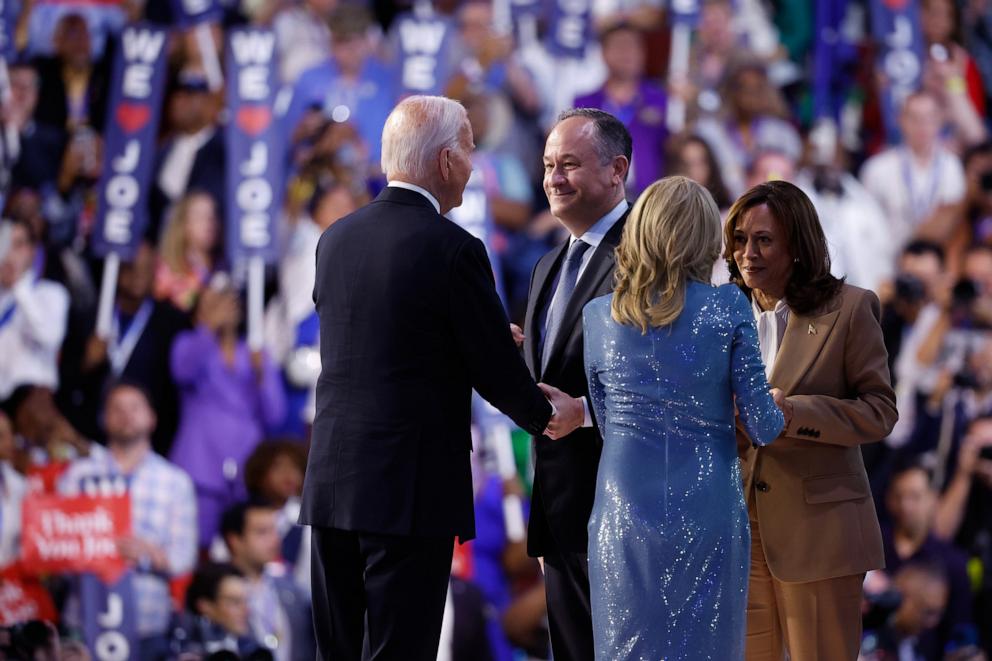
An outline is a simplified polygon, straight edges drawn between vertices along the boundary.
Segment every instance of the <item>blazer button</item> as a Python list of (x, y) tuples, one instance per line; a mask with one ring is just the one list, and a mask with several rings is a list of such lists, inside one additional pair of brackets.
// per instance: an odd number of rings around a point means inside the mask
[(765, 493), (769, 491), (770, 489), (769, 485), (763, 481), (759, 481), (755, 483), (755, 488), (759, 491)]

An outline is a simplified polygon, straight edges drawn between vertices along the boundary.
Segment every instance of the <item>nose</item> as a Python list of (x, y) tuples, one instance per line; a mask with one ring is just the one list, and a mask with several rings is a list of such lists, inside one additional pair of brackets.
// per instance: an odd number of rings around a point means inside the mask
[(549, 184), (553, 187), (559, 187), (567, 183), (567, 179), (564, 175), (564, 170), (558, 166), (553, 166), (547, 176)]
[(750, 238), (746, 240), (744, 247), (744, 257), (749, 260), (756, 258), (758, 255), (757, 242)]

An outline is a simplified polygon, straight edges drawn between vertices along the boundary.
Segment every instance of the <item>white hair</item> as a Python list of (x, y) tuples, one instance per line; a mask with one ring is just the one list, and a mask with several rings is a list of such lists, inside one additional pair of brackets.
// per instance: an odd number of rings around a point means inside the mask
[(381, 164), (382, 170), (388, 180), (399, 173), (423, 183), (431, 179), (431, 164), (443, 148), (457, 149), (459, 145), (459, 135), (468, 116), (462, 104), (445, 97), (417, 95), (406, 98), (395, 107), (385, 122), (382, 135)]

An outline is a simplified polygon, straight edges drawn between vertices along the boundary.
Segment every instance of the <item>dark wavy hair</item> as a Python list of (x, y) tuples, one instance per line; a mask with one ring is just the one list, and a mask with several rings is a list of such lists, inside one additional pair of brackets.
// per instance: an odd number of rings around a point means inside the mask
[(779, 180), (760, 184), (747, 191), (732, 205), (724, 226), (725, 256), (730, 274), (730, 279), (750, 297), (751, 293), (733, 257), (735, 245), (734, 233), (743, 217), (752, 209), (765, 204), (784, 232), (789, 253), (794, 260), (792, 275), (785, 289), (785, 299), (790, 308), (802, 314), (809, 314), (821, 308), (839, 294), (845, 281), (830, 274), (831, 265), (827, 242), (815, 209), (806, 194), (793, 184)]

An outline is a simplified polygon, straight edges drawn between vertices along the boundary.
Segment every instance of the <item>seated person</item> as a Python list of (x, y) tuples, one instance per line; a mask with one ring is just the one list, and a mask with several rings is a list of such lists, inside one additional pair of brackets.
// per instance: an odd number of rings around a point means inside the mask
[(186, 612), (183, 624), (176, 629), (176, 643), (173, 647), (180, 647), (183, 654), (211, 655), (226, 651), (247, 659), (274, 659), (273, 655), (252, 637), (249, 623), (248, 584), (241, 571), (228, 563), (208, 563), (198, 568), (186, 593)]

